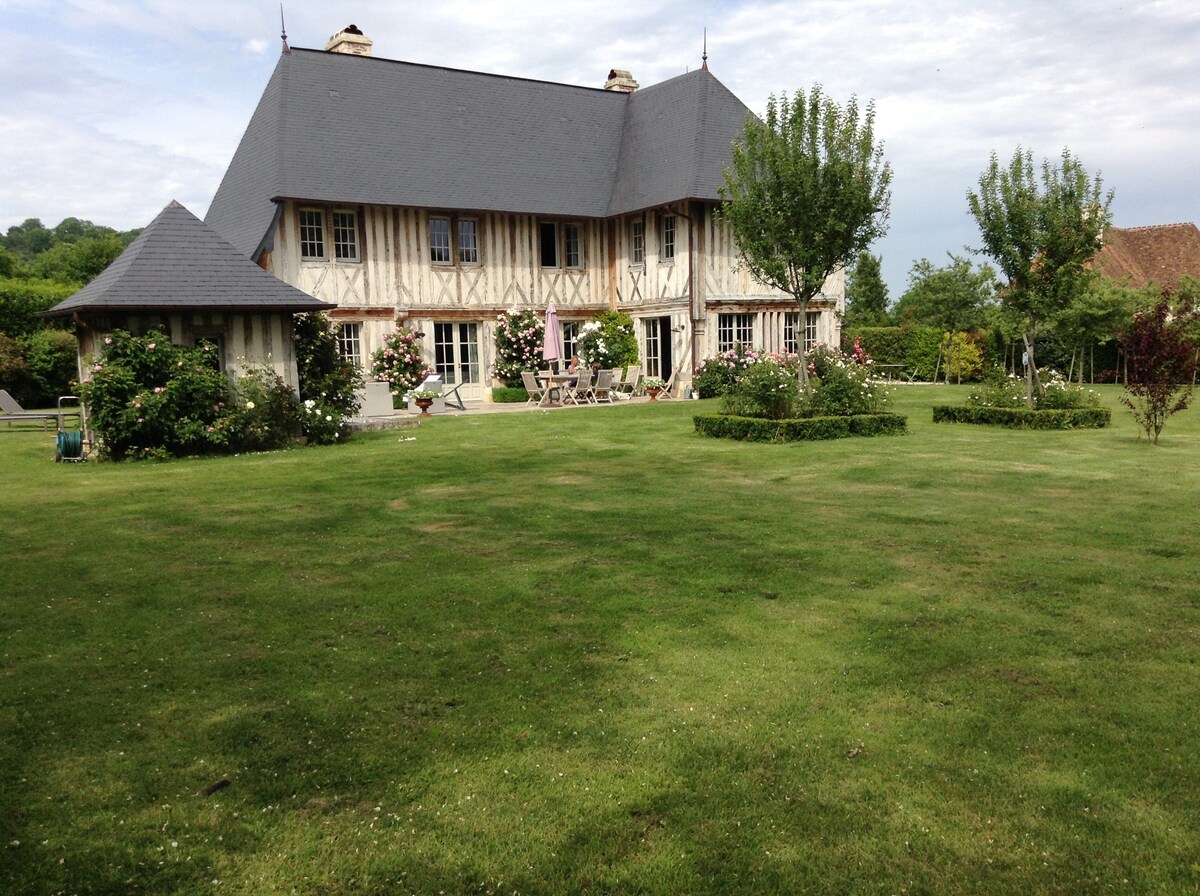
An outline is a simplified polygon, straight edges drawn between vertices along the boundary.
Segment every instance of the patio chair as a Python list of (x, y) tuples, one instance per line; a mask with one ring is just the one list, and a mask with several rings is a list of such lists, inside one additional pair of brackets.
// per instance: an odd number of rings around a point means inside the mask
[(528, 394), (528, 399), (527, 404), (539, 404), (548, 389), (538, 383), (536, 375), (533, 371), (522, 371), (521, 374), (522, 383)]
[(577, 374), (574, 384), (565, 388), (563, 403), (587, 404), (591, 398), (593, 376), (592, 371), (581, 367)]
[(660, 400), (676, 398), (679, 397), (674, 393), (677, 391), (678, 369), (672, 371), (670, 378), (666, 382), (664, 386), (657, 397)]
[(59, 421), (60, 417), (55, 413), (46, 413), (28, 412), (5, 389), (0, 389), (0, 421), (5, 421), (9, 423), (10, 428), (13, 421), (24, 421), (43, 420), (43, 429), (48, 428), (48, 421)]
[(619, 384), (615, 384), (615, 388), (617, 392), (627, 398), (632, 398), (636, 393), (641, 376), (641, 369), (640, 365), (634, 365), (627, 368), (624, 377)]
[(597, 374), (595, 382), (591, 390), (591, 401), (596, 404), (601, 403), (607, 403), (612, 404), (614, 400), (612, 391), (613, 371), (609, 370), (600, 370)]

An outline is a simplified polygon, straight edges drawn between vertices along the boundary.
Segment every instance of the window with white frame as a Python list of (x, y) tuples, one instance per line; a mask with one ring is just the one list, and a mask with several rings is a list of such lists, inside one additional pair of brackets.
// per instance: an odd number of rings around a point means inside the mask
[(338, 347), (340, 355), (357, 366), (362, 366), (361, 333), (361, 323), (342, 323), (338, 335)]
[(302, 259), (325, 259), (324, 214), (321, 209), (301, 209), (299, 213), (299, 228), (301, 255)]
[(640, 265), (644, 264), (645, 252), (645, 225), (643, 220), (639, 219), (630, 222), (630, 263), (633, 265)]
[(460, 263), (466, 265), (478, 265), (480, 258), (479, 251), (477, 221), (473, 219), (464, 218), (458, 220), (458, 255)]
[(538, 227), (540, 264), (544, 268), (556, 268), (581, 269), (585, 267), (584, 248), (584, 228), (582, 224), (573, 222), (562, 223), (554, 221), (540, 221)]
[(578, 355), (577, 346), (580, 330), (581, 322), (577, 321), (562, 321), (561, 325), (563, 349), (563, 357), (567, 359), (573, 358)]
[(664, 215), (661, 220), (661, 242), (660, 261), (670, 262), (675, 259), (676, 251), (676, 215)]
[(433, 264), (448, 265), (452, 263), (450, 239), (450, 219), (442, 217), (429, 217), (429, 233), (430, 259)]
[(299, 238), (301, 258), (306, 261), (322, 261), (332, 259), (343, 262), (356, 262), (361, 260), (357, 212), (350, 210), (332, 210), (317, 208), (300, 208), (298, 212)]
[(753, 347), (754, 314), (746, 313), (723, 313), (718, 315), (717, 336), (717, 352), (723, 352), (731, 350), (738, 346)]
[[(787, 312), (784, 317), (783, 347), (786, 352), (794, 354), (798, 353), (797, 328), (799, 320), (799, 312)], [(807, 355), (817, 343), (817, 335), (821, 312), (817, 311), (806, 311), (805, 316), (804, 341), (804, 350)]]
[(566, 268), (578, 269), (584, 267), (583, 262), (581, 225), (573, 223), (567, 223), (562, 226), (562, 231), (564, 262)]
[(351, 211), (334, 211), (332, 215), (334, 248), (334, 257), (339, 260), (355, 261), (359, 260), (357, 214)]

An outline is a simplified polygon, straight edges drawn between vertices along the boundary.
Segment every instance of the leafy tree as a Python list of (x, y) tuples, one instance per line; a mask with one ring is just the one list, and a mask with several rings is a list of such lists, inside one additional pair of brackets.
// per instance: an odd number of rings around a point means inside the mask
[(6, 249), (0, 246), (0, 278), (11, 278), (17, 273), (18, 265), (17, 259)]
[[(882, 144), (875, 142), (873, 101), (861, 110), (855, 97), (842, 109), (815, 84), (807, 94), (769, 98), (765, 120), (749, 117), (742, 138), (734, 143), (731, 167), (725, 169), (721, 213), (731, 228), (742, 261), (757, 280), (793, 296), (803, 321), (810, 301), (819, 294), (828, 278), (885, 233), (890, 203), (891, 167), (882, 158)], [(800, 383), (807, 384), (807, 363), (800, 363)]]
[(976, 268), (970, 260), (950, 254), (950, 264), (937, 268), (929, 259), (922, 259), (914, 264), (909, 274), (909, 285), (897, 304), (895, 311), (902, 323), (933, 327), (950, 332), (968, 331), (982, 329), (985, 325), (996, 295), (995, 270), (986, 264)]
[(1007, 167), (1003, 167), (993, 152), (988, 169), (980, 176), (978, 192), (968, 191), (968, 204), (982, 234), (982, 251), (994, 260), (1008, 283), (1001, 292), (1003, 304), (1023, 317), (1022, 339), (1027, 357), (1027, 402), (1032, 404), (1034, 392), (1043, 392), (1037, 373), (1035, 345), (1038, 326), (1066, 307), (1085, 287), (1091, 274), (1085, 266), (1100, 247), (1101, 234), (1111, 220), (1112, 190), (1103, 195), (1101, 176), (1090, 177), (1080, 162), (1064, 148), (1059, 166), (1043, 160), (1040, 180), (1035, 172), (1031, 152), (1018, 147)]
[(29, 218), (19, 225), (14, 225), (9, 228), (4, 239), (4, 247), (18, 257), (28, 260), (49, 248), (53, 241), (53, 232), (46, 228), (38, 218)]
[(1192, 332), (1200, 318), (1200, 310), (1193, 302), (1183, 302), (1173, 307), (1170, 292), (1165, 290), (1154, 305), (1135, 314), (1119, 340), (1127, 358), (1126, 395), (1121, 399), (1150, 439), (1156, 444), (1167, 417), (1189, 407), (1197, 368), (1197, 342)]
[(1090, 346), (1094, 356), (1094, 347), (1112, 342), (1127, 324), (1135, 308), (1152, 304), (1156, 298), (1151, 290), (1124, 287), (1105, 277), (1096, 277), (1056, 316), (1055, 325), (1064, 339), (1069, 339), (1072, 347), (1070, 371), (1081, 385), (1084, 381), (1085, 353)]
[(887, 287), (881, 276), (881, 258), (864, 251), (859, 252), (857, 260), (847, 274), (845, 327), (868, 327), (885, 326), (889, 323)]
[(125, 247), (114, 232), (104, 235), (83, 237), (76, 242), (61, 242), (54, 245), (38, 256), (32, 266), (33, 274), (42, 278), (82, 286), (96, 277), (120, 255)]

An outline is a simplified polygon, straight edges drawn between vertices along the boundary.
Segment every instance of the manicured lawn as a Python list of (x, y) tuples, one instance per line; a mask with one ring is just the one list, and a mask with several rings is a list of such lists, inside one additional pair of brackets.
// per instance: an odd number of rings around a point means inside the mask
[(52, 433), (0, 431), (0, 892), (7, 894), (715, 893), (1172, 894), (1200, 891), (1200, 534), (1200, 414), (1172, 417), (1157, 449), (1143, 441), (1109, 389), (1115, 424), (1105, 431), (1031, 432), (931, 423), (930, 405), (964, 397), (967, 388), (911, 387), (897, 390), (909, 435), (775, 446), (696, 437), (690, 416), (709, 401), (431, 420), (416, 431), (364, 434), (345, 446), (157, 465), (54, 465)]

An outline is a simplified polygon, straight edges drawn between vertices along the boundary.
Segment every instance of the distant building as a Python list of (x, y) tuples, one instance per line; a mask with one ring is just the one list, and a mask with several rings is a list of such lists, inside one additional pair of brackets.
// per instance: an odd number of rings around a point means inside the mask
[(277, 278), (338, 307), (331, 315), (340, 328), (343, 351), (362, 364), (398, 323), (422, 331), (429, 363), (468, 400), (489, 397), (496, 316), (505, 309), (558, 307), (567, 355), (583, 322), (608, 308), (626, 311), (634, 318), (645, 373), (686, 381), (699, 360), (740, 343), (768, 350), (794, 350), (800, 341), (837, 344), (845, 290), (842, 272), (833, 275), (803, 321), (790, 297), (756, 282), (739, 266), (731, 232), (714, 214), (734, 138), (741, 136), (749, 109), (703, 67), (643, 89), (628, 71), (613, 69), (603, 90), (373, 58), (371, 40), (353, 26), (332, 37), (324, 51), (285, 48), (206, 216), (206, 223)]
[(1102, 247), (1092, 261), (1093, 269), (1118, 283), (1139, 288), (1151, 285), (1177, 290), (1184, 275), (1200, 281), (1200, 229), (1193, 223), (1171, 224), (1129, 228), (1108, 227), (1104, 233)]

